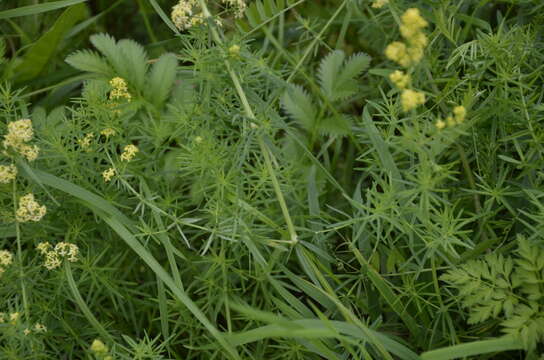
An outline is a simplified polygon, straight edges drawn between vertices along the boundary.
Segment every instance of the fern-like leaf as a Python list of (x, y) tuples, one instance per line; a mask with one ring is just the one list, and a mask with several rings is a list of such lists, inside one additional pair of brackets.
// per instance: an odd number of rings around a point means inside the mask
[(172, 54), (163, 54), (152, 67), (149, 77), (148, 85), (145, 90), (146, 98), (150, 100), (154, 105), (158, 107), (162, 106), (171, 90), (176, 78), (177, 58)]
[(117, 45), (116, 39), (107, 34), (102, 33), (93, 35), (90, 38), (91, 43), (104, 55), (107, 60), (112, 66), (115, 71), (119, 76), (126, 77), (125, 61), (123, 61), (123, 55), (120, 48)]
[(355, 54), (346, 60), (343, 51), (339, 50), (335, 50), (322, 60), (318, 73), (320, 83), (322, 91), (331, 101), (342, 100), (354, 95), (357, 91), (358, 87), (357, 77), (365, 70), (367, 69), (370, 63), (370, 57), (363, 53), (359, 53)]
[(75, 68), (82, 71), (100, 74), (109, 77), (113, 76), (114, 72), (112, 68), (107, 61), (106, 61), (98, 54), (90, 50), (80, 50), (68, 56), (65, 61), (70, 65)]
[(311, 131), (315, 125), (317, 113), (314, 105), (309, 94), (305, 91), (303, 87), (296, 85), (291, 85), (284, 94), (281, 100), (284, 110), (292, 117), (306, 130)]
[(121, 75), (124, 77), (138, 89), (143, 92), (145, 83), (145, 78), (148, 66), (147, 62), (148, 60), (146, 52), (142, 46), (134, 41), (129, 39), (123, 39), (118, 42), (118, 46), (122, 52), (125, 68), (124, 67), (125, 72)]

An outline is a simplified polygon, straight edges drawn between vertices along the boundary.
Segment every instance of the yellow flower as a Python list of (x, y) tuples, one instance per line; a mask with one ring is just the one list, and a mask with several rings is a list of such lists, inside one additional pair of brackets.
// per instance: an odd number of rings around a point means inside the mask
[(6, 250), (0, 250), (0, 265), (6, 267), (4, 266), (9, 266), (13, 261), (13, 254), (10, 252)]
[(25, 336), (28, 336), (31, 332), (31, 330), (27, 328), (25, 328), (23, 332)]
[(109, 83), (112, 88), (109, 98), (111, 100), (123, 98), (127, 99), (129, 102), (131, 99), (131, 95), (128, 91), (127, 84), (125, 80), (120, 77), (116, 77), (111, 79)]
[(47, 332), (47, 327), (45, 325), (38, 323), (37, 322), (34, 326), (34, 328), (35, 332), (39, 333), (43, 333)]
[(441, 130), (445, 128), (446, 126), (446, 122), (445, 122), (441, 119), (440, 119), (436, 121), (435, 125), (438, 130)]
[(78, 142), (81, 147), (85, 150), (87, 151), (90, 150), (91, 143), (93, 138), (94, 138), (94, 134), (92, 133), (87, 133), (82, 139), (78, 139)]
[(15, 165), (11, 164), (9, 165), (0, 165), (0, 183), (6, 184), (13, 180), (15, 180), (17, 173), (17, 169)]
[(192, 20), (193, 13), (193, 9), (196, 5), (196, 0), (181, 0), (172, 8), (171, 17), (172, 21), (176, 27), (180, 30), (184, 30), (189, 28), (194, 25), (195, 25)]
[(222, 2), (227, 4), (235, 9), (235, 17), (240, 18), (242, 17), (245, 10), (246, 10), (247, 6), (244, 0), (222, 0)]
[(39, 202), (36, 202), (32, 193), (30, 193), (19, 198), (19, 207), (16, 212), (16, 218), (18, 222), (27, 222), (32, 221), (36, 222), (41, 220), (41, 219), (46, 213), (46, 205), (40, 206)]
[(401, 89), (404, 89), (408, 87), (411, 81), (411, 76), (408, 74), (406, 74), (402, 71), (397, 70), (395, 71), (389, 75), (389, 78), (395, 85), (396, 86)]
[(416, 108), (419, 104), (420, 105), (424, 104), (425, 100), (425, 94), (421, 92), (413, 91), (415, 90), (406, 89), (402, 91), (401, 97), (401, 101), (403, 109), (406, 112)]
[(36, 248), (40, 254), (45, 255), (53, 248), (49, 242), (40, 242), (36, 247)]
[(233, 45), (228, 49), (230, 56), (234, 57), (238, 57), (240, 53), (240, 46), (235, 44), (236, 45)]
[(389, 0), (375, 0), (371, 5), (372, 8), (380, 8), (387, 4), (388, 4)]
[(34, 134), (31, 121), (30, 119), (21, 119), (8, 124), (8, 134), (4, 135), (4, 139), (3, 144), (4, 148), (12, 147), (15, 151), (19, 153), (30, 161), (32, 161), (36, 159), (40, 150), (36, 145), (32, 146), (25, 144), (27, 142), (31, 140)]
[(466, 116), (466, 110), (464, 106), (456, 106), (455, 108), (454, 106), (453, 112), (455, 119), (455, 120), (458, 124), (463, 122)]
[(420, 30), (424, 28), (428, 25), (427, 21), (421, 17), (419, 9), (415, 8), (408, 8), (405, 12), (401, 17), (402, 24), (407, 27), (416, 30)]
[(78, 259), (79, 249), (77, 245), (71, 243), (65, 242), (60, 242), (53, 247), (50, 243), (46, 242), (41, 242), (37, 247), (38, 251), (45, 256), (44, 267), (50, 270), (60, 267), (62, 263), (62, 259), (65, 258), (71, 262), (76, 262)]
[(407, 67), (410, 65), (411, 61), (410, 57), (407, 52), (407, 48), (405, 44), (401, 42), (396, 41), (388, 45), (385, 51), (385, 54), (387, 58), (398, 63), (402, 66)]
[(61, 266), (61, 259), (58, 254), (54, 251), (50, 251), (45, 254), (45, 258), (44, 267), (48, 269), (48, 270), (52, 270)]
[(139, 150), (135, 145), (131, 144), (124, 146), (124, 150), (122, 154), (121, 155), (121, 160), (125, 161), (129, 161), (133, 159), (136, 154)]
[(114, 129), (110, 128), (106, 128), (99, 132), (107, 138), (111, 137), (109, 136), (113, 136), (117, 133), (116, 132)]
[(111, 181), (111, 179), (115, 174), (115, 169), (111, 168), (108, 169), (102, 172), (102, 176), (103, 176), (105, 182), (107, 182)]
[(54, 251), (61, 257), (65, 257), (71, 262), (76, 262), (79, 251), (77, 245), (71, 243), (65, 242), (60, 242), (55, 246)]
[(15, 325), (17, 322), (20, 316), (20, 313), (18, 312), (13, 312), (15, 313), (11, 313), (9, 317), (11, 326), (12, 325)]
[(99, 354), (104, 354), (108, 352), (108, 348), (101, 340), (97, 339), (95, 339), (92, 343), (90, 349), (91, 351), (96, 353)]

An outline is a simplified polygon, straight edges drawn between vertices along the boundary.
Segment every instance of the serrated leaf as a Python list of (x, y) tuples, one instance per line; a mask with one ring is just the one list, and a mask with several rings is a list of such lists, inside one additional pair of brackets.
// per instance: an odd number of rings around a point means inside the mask
[(171, 54), (163, 54), (152, 67), (149, 77), (149, 84), (146, 89), (145, 93), (146, 98), (157, 107), (162, 106), (171, 90), (176, 78), (177, 62), (175, 55)]
[(116, 40), (108, 34), (102, 33), (93, 35), (90, 38), (91, 43), (104, 55), (106, 59), (111, 65), (116, 73), (120, 76), (125, 77), (126, 72), (123, 59), (123, 55), (120, 48), (117, 44)]
[(328, 97), (332, 99), (334, 96), (334, 89), (335, 79), (338, 75), (342, 66), (345, 56), (344, 52), (340, 50), (335, 50), (326, 56), (322, 61), (319, 67), (318, 73), (318, 77), (323, 93)]
[(308, 93), (305, 91), (303, 87), (296, 85), (291, 85), (284, 94), (282, 98), (282, 105), (286, 112), (292, 117), (306, 130), (310, 131), (314, 128), (317, 114), (316, 110)]
[(113, 77), (114, 73), (112, 68), (107, 61), (94, 51), (88, 50), (80, 50), (68, 56), (65, 61), (70, 65), (75, 68), (82, 71), (94, 73), (103, 75), (109, 77)]
[(338, 135), (343, 136), (348, 134), (351, 132), (352, 118), (345, 114), (339, 114), (338, 116), (334, 116), (323, 118), (318, 125), (318, 130), (320, 134), (325, 135)]
[(148, 66), (147, 62), (148, 60), (146, 52), (142, 46), (134, 41), (129, 39), (124, 39), (117, 42), (122, 54), (125, 66), (125, 70), (124, 77), (141, 92), (144, 90), (145, 82), (145, 78)]

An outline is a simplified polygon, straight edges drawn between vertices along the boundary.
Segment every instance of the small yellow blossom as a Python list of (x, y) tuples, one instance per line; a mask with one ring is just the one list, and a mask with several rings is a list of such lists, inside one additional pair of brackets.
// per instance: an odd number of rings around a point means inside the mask
[(13, 254), (10, 252), (6, 250), (0, 250), (0, 278), (5, 271), (5, 268), (9, 266), (13, 261)]
[(46, 213), (46, 205), (39, 206), (41, 205), (37, 202), (36, 202), (32, 193), (30, 193), (19, 198), (19, 207), (16, 212), (16, 218), (18, 222), (27, 222), (32, 221), (36, 222), (41, 220), (41, 219)]
[(30, 161), (36, 160), (40, 149), (35, 145), (27, 145), (26, 143), (31, 140), (34, 134), (31, 121), (30, 119), (21, 119), (8, 124), (8, 134), (4, 135), (4, 139), (3, 144), (4, 148), (10, 147), (14, 150), (19, 153)]
[(189, 28), (195, 24), (193, 18), (193, 12), (197, 2), (196, 0), (181, 0), (172, 8), (171, 17), (172, 21), (176, 27), (180, 30), (184, 30)]
[(25, 328), (23, 332), (25, 336), (28, 336), (31, 332), (31, 330), (27, 328)]
[(112, 100), (123, 98), (127, 99), (127, 101), (131, 101), (131, 95), (128, 91), (127, 84), (125, 80), (120, 77), (116, 77), (111, 79), (109, 83), (112, 88), (109, 98)]
[(235, 10), (235, 17), (240, 18), (242, 17), (247, 7), (247, 6), (244, 0), (222, 0), (222, 2), (234, 8)]
[(375, 0), (371, 5), (372, 8), (381, 8), (387, 4), (388, 4), (389, 0)]
[(89, 151), (90, 149), (91, 143), (94, 137), (94, 133), (87, 133), (82, 139), (78, 139), (78, 142), (79, 144), (84, 150)]
[(61, 266), (61, 259), (58, 254), (54, 251), (50, 251), (45, 254), (45, 256), (44, 267), (49, 270), (52, 270)]
[(454, 106), (453, 112), (455, 119), (455, 120), (458, 124), (463, 122), (466, 116), (466, 110), (464, 106), (456, 106), (455, 108)]
[(108, 348), (101, 340), (97, 339), (95, 339), (92, 343), (90, 349), (93, 352), (99, 354), (105, 354), (108, 352)]
[(428, 24), (427, 21), (421, 17), (419, 9), (415, 8), (411, 8), (406, 10), (404, 14), (401, 17), (402, 24), (400, 27), (401, 35), (409, 41), (416, 37), (420, 34), (422, 29), (429, 25)]
[(452, 127), (456, 125), (456, 123), (455, 119), (451, 116), (447, 116), (446, 119), (447, 126)]
[(40, 254), (45, 255), (53, 248), (49, 242), (40, 242), (36, 247), (36, 248)]
[(445, 128), (446, 126), (446, 121), (445, 123), (442, 119), (438, 119), (435, 124), (436, 128), (439, 130), (441, 130)]
[(45, 325), (38, 323), (37, 322), (34, 326), (34, 331), (37, 333), (43, 333), (47, 332), (47, 327)]
[(388, 45), (385, 51), (385, 54), (387, 58), (398, 63), (402, 66), (407, 67), (411, 65), (411, 59), (407, 51), (407, 48), (405, 44), (401, 42), (395, 41)]
[(77, 258), (79, 251), (77, 245), (71, 243), (65, 242), (61, 242), (55, 245), (54, 251), (61, 257), (65, 257), (71, 262), (75, 262), (78, 260)]
[(203, 139), (201, 136), (196, 136), (194, 139), (195, 143), (199, 144), (202, 143)]
[(99, 133), (107, 138), (110, 138), (108, 137), (112, 136), (116, 135), (116, 131), (112, 128), (105, 128)]
[(129, 161), (133, 159), (136, 154), (139, 150), (135, 145), (131, 144), (124, 146), (124, 150), (122, 154), (121, 155), (121, 160), (124, 161)]
[(102, 175), (105, 182), (107, 182), (111, 181), (111, 179), (115, 174), (115, 170), (114, 168), (110, 168), (102, 172)]
[(240, 46), (235, 44), (236, 45), (233, 45), (228, 49), (230, 56), (234, 57), (238, 57), (240, 53)]
[(20, 316), (20, 313), (18, 312), (13, 312), (15, 313), (11, 313), (9, 317), (11, 326), (12, 325), (15, 325), (17, 322)]
[(397, 70), (395, 71), (389, 75), (389, 79), (400, 89), (404, 89), (408, 87), (410, 84), (411, 80), (411, 76), (408, 74), (406, 74), (402, 71)]
[(404, 89), (401, 95), (401, 101), (403, 109), (406, 112), (416, 108), (419, 104), (420, 105), (424, 104), (425, 100), (425, 94), (421, 92), (416, 91), (409, 89)]
[(15, 180), (17, 173), (17, 169), (15, 165), (11, 164), (9, 165), (0, 165), (0, 183), (6, 184), (14, 180)]

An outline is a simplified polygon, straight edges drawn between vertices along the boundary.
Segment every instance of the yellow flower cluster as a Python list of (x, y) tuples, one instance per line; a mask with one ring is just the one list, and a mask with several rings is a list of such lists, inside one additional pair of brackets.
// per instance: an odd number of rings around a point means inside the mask
[(15, 165), (11, 164), (9, 165), (0, 165), (0, 183), (6, 184), (10, 182), (16, 178), (17, 173), (17, 169)]
[(50, 270), (60, 267), (63, 258), (65, 258), (71, 262), (76, 262), (78, 259), (79, 250), (77, 245), (71, 243), (65, 242), (60, 242), (53, 247), (49, 242), (41, 242), (36, 248), (45, 258), (44, 267)]
[(203, 23), (203, 15), (200, 11), (194, 14), (195, 10), (197, 7), (197, 0), (181, 0), (172, 8), (171, 17), (172, 21), (176, 27), (180, 30), (185, 30), (193, 26)]
[(388, 45), (385, 51), (386, 57), (404, 67), (409, 67), (418, 63), (422, 59), (424, 49), (428, 43), (428, 39), (422, 30), (429, 25), (427, 21), (421, 17), (419, 10), (416, 8), (409, 8), (402, 16), (400, 30), (402, 37), (406, 40), (407, 44), (402, 42), (396, 41)]
[(436, 128), (440, 130), (445, 128), (446, 126), (451, 127), (460, 124), (465, 121), (466, 113), (466, 108), (463, 106), (456, 106), (453, 110), (453, 116), (447, 116), (445, 121), (441, 119), (438, 119), (435, 124)]
[(247, 6), (244, 0), (222, 0), (222, 2), (226, 4), (235, 9), (235, 17), (240, 18), (242, 17), (247, 7)]
[(8, 123), (8, 134), (4, 135), (3, 145), (6, 149), (10, 147), (29, 161), (34, 161), (37, 157), (39, 153), (39, 147), (35, 145), (31, 145), (25, 144), (32, 139), (34, 133), (33, 132), (32, 123), (30, 119), (22, 119)]
[(389, 79), (400, 89), (405, 89), (410, 85), (411, 81), (411, 77), (409, 74), (405, 74), (403, 71), (397, 70), (395, 71), (389, 75)]
[(5, 272), (5, 268), (9, 266), (13, 261), (13, 254), (10, 252), (6, 250), (0, 250), (0, 276)]
[(2, 324), (6, 322), (9, 318), (9, 322), (11, 325), (15, 325), (17, 322), (20, 316), (20, 313), (18, 312), (14, 312), (9, 314), (9, 316), (7, 316), (8, 314), (1, 312), (0, 313), (0, 324)]
[(132, 96), (131, 95), (128, 91), (128, 87), (126, 82), (123, 78), (119, 77), (115, 77), (111, 79), (109, 83), (112, 88), (109, 98), (112, 100), (123, 98), (124, 98), (128, 101), (130, 101)]
[(371, 7), (374, 8), (381, 8), (390, 2), (388, 1), (390, 0), (376, 0), (372, 3)]
[(124, 146), (124, 150), (122, 154), (121, 155), (121, 160), (124, 161), (129, 161), (133, 159), (136, 154), (139, 150), (135, 145), (131, 144)]
[(90, 349), (97, 357), (98, 358), (104, 360), (113, 360), (113, 357), (110, 355), (108, 355), (109, 350), (107, 346), (100, 340), (99, 339), (95, 339), (92, 343)]
[(46, 214), (46, 205), (39, 206), (41, 205), (37, 202), (36, 202), (32, 193), (22, 196), (19, 200), (19, 207), (16, 212), (16, 218), (18, 222), (27, 222), (32, 221), (36, 222), (40, 221), (42, 217)]
[(416, 107), (425, 103), (425, 94), (421, 92), (416, 91), (409, 89), (404, 89), (401, 95), (401, 103), (404, 111), (406, 112), (416, 108)]
[(106, 137), (107, 138), (111, 137), (109, 136), (113, 136), (117, 133), (116, 132), (114, 129), (110, 128), (105, 128), (99, 133), (102, 135)]
[(90, 149), (91, 143), (94, 137), (94, 134), (92, 133), (87, 133), (82, 139), (78, 139), (78, 142), (79, 144), (84, 150), (89, 151), (90, 151)]
[(102, 176), (103, 176), (105, 182), (107, 182), (111, 181), (111, 179), (115, 174), (115, 170), (114, 168), (110, 168), (102, 172)]

